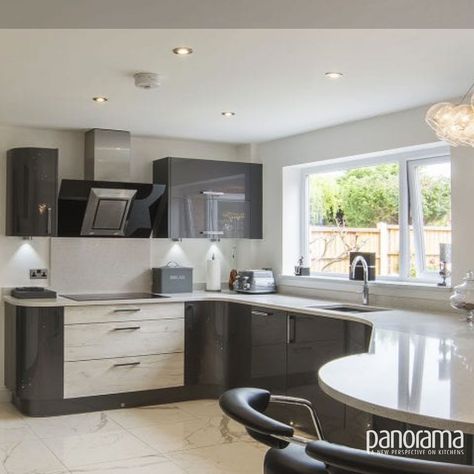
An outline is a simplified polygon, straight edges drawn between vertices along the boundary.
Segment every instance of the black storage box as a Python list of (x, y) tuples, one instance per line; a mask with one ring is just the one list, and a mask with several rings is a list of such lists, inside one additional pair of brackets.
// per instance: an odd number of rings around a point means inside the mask
[(173, 266), (169, 264), (167, 266), (152, 268), (152, 275), (153, 281), (152, 292), (160, 294), (165, 293), (184, 293), (193, 291), (193, 277), (192, 279), (193, 268), (189, 267)]
[(370, 252), (350, 252), (349, 279), (354, 280), (364, 281), (363, 268), (361, 263), (356, 264), (355, 274), (353, 278), (351, 270), (353, 260), (359, 255), (363, 257), (366, 261), (368, 265), (368, 280), (372, 281), (376, 279), (376, 253)]

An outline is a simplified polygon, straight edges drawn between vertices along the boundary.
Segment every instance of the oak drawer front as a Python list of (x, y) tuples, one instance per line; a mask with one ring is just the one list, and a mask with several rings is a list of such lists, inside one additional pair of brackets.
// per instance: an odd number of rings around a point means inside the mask
[(71, 362), (64, 362), (64, 398), (72, 398), (119, 393), (184, 386), (184, 353), (168, 354), (111, 359)]
[(64, 329), (64, 355), (65, 361), (72, 361), (145, 355), (184, 352), (184, 319), (164, 319), (152, 321), (134, 321), (107, 323), (67, 325)]
[(158, 304), (127, 304), (105, 305), (75, 306), (65, 307), (64, 318), (65, 325), (74, 324), (95, 323), (119, 321), (146, 320), (184, 318), (184, 303), (162, 303)]

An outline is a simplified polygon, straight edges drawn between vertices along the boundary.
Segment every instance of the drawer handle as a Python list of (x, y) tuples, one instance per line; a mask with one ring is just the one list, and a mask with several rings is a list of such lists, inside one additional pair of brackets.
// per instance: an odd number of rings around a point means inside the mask
[(253, 310), (252, 309), (251, 314), (254, 316), (272, 316), (273, 314), (274, 313), (261, 311)]
[(113, 310), (114, 313), (125, 312), (137, 312), (141, 311), (141, 308), (118, 308)]
[(141, 362), (132, 362), (128, 363), (118, 363), (113, 365), (113, 367), (128, 367), (137, 366), (141, 364)]
[(201, 191), (201, 195), (202, 194), (206, 196), (217, 197), (222, 196), (226, 193), (223, 192), (213, 191)]
[(128, 327), (118, 327), (113, 329), (113, 331), (133, 331), (138, 330), (142, 327), (138, 326), (132, 326)]
[(224, 231), (213, 231), (207, 230), (209, 231), (202, 231), (201, 234), (204, 235), (224, 235)]

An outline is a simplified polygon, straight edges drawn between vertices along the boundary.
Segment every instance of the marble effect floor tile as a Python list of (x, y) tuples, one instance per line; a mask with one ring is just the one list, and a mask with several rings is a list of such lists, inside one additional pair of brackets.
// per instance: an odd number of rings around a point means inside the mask
[(6, 428), (24, 426), (26, 425), (26, 417), (19, 412), (11, 403), (4, 402), (0, 402), (0, 422), (2, 428)]
[(234, 442), (243, 438), (248, 437), (244, 429), (229, 419), (227, 416), (222, 415), (218, 417), (200, 418), (194, 420), (162, 425), (154, 425), (129, 431), (138, 438), (160, 452), (165, 453)]
[(15, 444), (5, 443), (0, 445), (0, 463), (8, 474), (54, 474), (67, 472), (66, 468), (48, 448), (38, 439), (26, 439)]
[(258, 474), (262, 472), (263, 460), (266, 449), (255, 444), (251, 443), (236, 442), (234, 443), (202, 448), (191, 449), (174, 453), (167, 456), (187, 473), (191, 474)]
[(123, 428), (109, 417), (106, 412), (89, 413), (61, 416), (38, 418), (27, 418), (26, 423), (39, 438), (45, 438), (71, 436), (101, 432), (101, 433), (113, 431), (123, 431)]
[(42, 440), (56, 456), (68, 469), (90, 464), (117, 461), (156, 454), (156, 451), (129, 433), (124, 431), (113, 431), (106, 433), (96, 433), (77, 436), (71, 436), (60, 438), (49, 438)]
[(132, 429), (144, 427), (156, 424), (171, 424), (196, 419), (196, 417), (180, 408), (177, 404), (167, 404), (152, 406), (115, 410), (108, 412), (110, 418), (118, 423), (126, 429)]
[(13, 405), (0, 403), (0, 474), (123, 474), (258, 474), (262, 472), (263, 459), (266, 448), (253, 441), (241, 426), (231, 420), (222, 413), (216, 400), (202, 400), (164, 405), (44, 418), (28, 418), (19, 413)]
[(182, 410), (187, 412), (197, 417), (206, 417), (204, 418), (219, 416), (223, 414), (221, 409), (217, 400), (195, 400), (191, 401), (182, 402), (178, 405)]
[(70, 473), (75, 474), (119, 474), (123, 473), (138, 474), (187, 474), (175, 464), (168, 460), (160, 456), (146, 456), (143, 457), (114, 462), (102, 463), (75, 468), (70, 470)]

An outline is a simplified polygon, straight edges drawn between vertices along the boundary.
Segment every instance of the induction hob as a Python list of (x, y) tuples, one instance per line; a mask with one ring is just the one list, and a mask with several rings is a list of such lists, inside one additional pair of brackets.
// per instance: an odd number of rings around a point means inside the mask
[(61, 295), (63, 297), (71, 300), (78, 301), (94, 301), (117, 300), (123, 300), (146, 299), (167, 298), (167, 296), (159, 295), (150, 293), (140, 292), (131, 292), (129, 293), (115, 293), (87, 294), (83, 294)]

